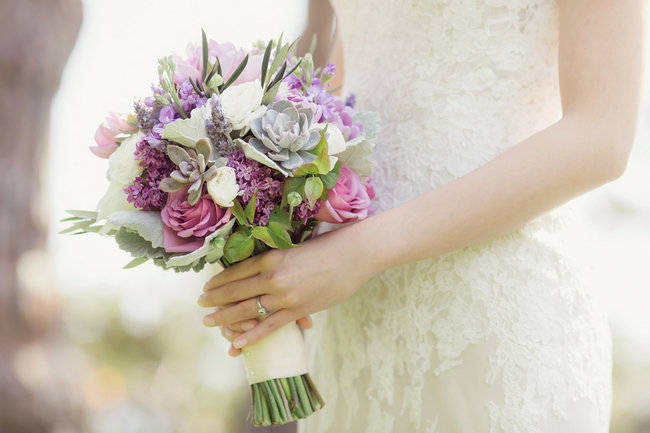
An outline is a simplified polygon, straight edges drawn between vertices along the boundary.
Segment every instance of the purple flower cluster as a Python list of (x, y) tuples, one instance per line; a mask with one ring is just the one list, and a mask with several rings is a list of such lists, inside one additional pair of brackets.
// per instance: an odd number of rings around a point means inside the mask
[[(254, 223), (261, 226), (266, 226), (273, 208), (281, 202), (285, 179), (282, 174), (254, 160), (247, 159), (241, 150), (236, 150), (231, 154), (227, 156), (228, 161), (227, 165), (235, 170), (237, 182), (243, 193), (240, 198), (243, 208), (247, 205), (255, 192), (257, 190), (256, 209)], [(320, 207), (318, 202), (314, 209), (310, 209), (307, 202), (303, 201), (300, 205), (295, 208), (293, 219), (305, 223), (317, 213)]]
[(160, 190), (159, 185), (162, 180), (170, 176), (171, 172), (177, 168), (164, 152), (149, 145), (145, 136), (136, 146), (135, 157), (140, 160), (140, 166), (144, 168), (142, 175), (137, 177), (131, 185), (127, 186), (124, 191), (127, 195), (127, 201), (131, 202), (135, 207), (148, 211), (160, 210), (165, 204), (167, 200), (167, 193)]
[[(286, 98), (295, 103), (308, 106), (315, 112), (314, 120), (319, 123), (327, 122), (337, 126), (341, 131), (346, 139), (349, 140), (356, 138), (363, 130), (363, 124), (353, 120), (354, 110), (353, 111), (354, 97), (348, 98), (345, 102), (340, 98), (331, 94), (323, 87), (321, 78), (314, 78), (311, 85), (303, 92), (304, 83), (293, 74), (285, 80), (289, 88)], [(323, 75), (332, 74), (336, 71), (334, 65), (330, 64), (323, 71)]]
[[(139, 125), (146, 133), (144, 137), (137, 145), (134, 155), (136, 159), (140, 160), (140, 166), (144, 168), (143, 174), (135, 179), (124, 191), (127, 195), (127, 200), (136, 207), (147, 211), (160, 210), (166, 203), (168, 194), (159, 188), (160, 181), (168, 177), (176, 169), (176, 165), (169, 159), (166, 153), (166, 146), (168, 142), (162, 138), (165, 125), (172, 122), (181, 117), (174, 107), (168, 105), (161, 107), (156, 104), (155, 98), (150, 97), (145, 99), (144, 104), (136, 103), (136, 113)], [(204, 105), (207, 99), (196, 94), (190, 82), (186, 79), (178, 87), (178, 95), (183, 109), (187, 114), (193, 109)], [(157, 95), (165, 95), (165, 91), (159, 87), (152, 86), (152, 94)]]
[(280, 204), (282, 197), (282, 192), (284, 185), (284, 178), (282, 174), (272, 169), (253, 160), (247, 159), (242, 151), (236, 149), (233, 153), (227, 156), (229, 166), (235, 170), (238, 186), (243, 193), (241, 197), (242, 206), (246, 206), (257, 189), (256, 210), (254, 219), (254, 223), (261, 226), (266, 226), (271, 212), (276, 204)]

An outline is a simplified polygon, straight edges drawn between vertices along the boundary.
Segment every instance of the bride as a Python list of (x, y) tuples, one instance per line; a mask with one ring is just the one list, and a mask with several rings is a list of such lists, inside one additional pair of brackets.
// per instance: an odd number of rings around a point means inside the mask
[[(232, 356), (292, 320), (310, 328), (309, 314), (316, 313), (313, 330), (308, 333), (313, 374), (328, 404), (321, 412), (300, 423), (301, 432), (555, 433), (608, 432), (611, 397), (611, 347), (606, 318), (573, 270), (563, 244), (562, 216), (552, 210), (581, 194), (619, 177), (623, 173), (635, 132), (640, 95), (645, 7), (644, 0), (333, 0), (342, 47), (346, 92), (354, 91), (360, 108), (380, 113), (383, 129), (376, 147), (374, 182), (379, 212), (371, 218), (304, 243), (300, 249), (270, 251), (225, 270), (207, 282), (200, 304), (221, 309), (205, 317), (206, 326), (218, 325), (233, 343)], [(256, 296), (272, 314), (258, 324)]]

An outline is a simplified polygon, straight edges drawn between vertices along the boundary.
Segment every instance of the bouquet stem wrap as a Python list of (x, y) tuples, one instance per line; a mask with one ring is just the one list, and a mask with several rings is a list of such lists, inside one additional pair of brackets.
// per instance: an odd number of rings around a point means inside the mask
[(258, 425), (272, 425), (283, 424), (298, 419), (307, 417), (323, 406), (323, 402), (308, 374), (303, 338), (299, 329), (295, 323), (290, 323), (274, 332), (259, 343), (243, 348), (244, 361), (248, 381), (251, 386), (253, 401), (253, 424)]

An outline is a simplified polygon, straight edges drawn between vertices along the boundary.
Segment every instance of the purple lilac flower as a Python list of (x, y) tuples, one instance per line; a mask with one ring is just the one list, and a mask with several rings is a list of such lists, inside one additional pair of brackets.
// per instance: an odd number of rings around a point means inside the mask
[(127, 201), (131, 202), (135, 207), (148, 211), (160, 210), (165, 205), (167, 198), (167, 194), (159, 189), (159, 185), (161, 180), (170, 176), (171, 172), (177, 168), (164, 152), (153, 147), (148, 143), (145, 136), (136, 146), (136, 150), (134, 154), (135, 158), (140, 160), (140, 166), (144, 168), (143, 174), (135, 179), (133, 183), (124, 190), (127, 195)]
[(354, 93), (350, 93), (346, 99), (345, 101), (345, 105), (353, 109), (356, 104), (356, 96)]
[[(238, 184), (243, 193), (240, 198), (243, 208), (247, 205), (255, 192), (257, 191), (256, 212), (253, 223), (264, 227), (268, 224), (269, 216), (276, 205), (281, 203), (285, 179), (283, 175), (267, 166), (261, 164), (256, 161), (247, 159), (241, 150), (236, 150), (231, 154), (227, 156), (228, 166), (232, 167), (235, 171)], [(304, 202), (294, 209), (294, 220), (300, 221), (304, 224), (318, 212), (319, 204), (312, 211), (305, 200)]]
[(306, 89), (306, 94), (304, 95), (298, 90), (292, 90), (287, 94), (287, 98), (293, 102), (300, 104), (308, 105), (314, 112), (314, 119), (320, 123), (328, 122), (338, 127), (341, 131), (346, 139), (349, 140), (356, 138), (363, 130), (363, 124), (353, 120), (354, 111), (351, 107), (346, 105), (341, 99), (332, 95), (328, 92), (319, 84), (313, 84)]
[(324, 69), (323, 67), (322, 75), (325, 76), (330, 77), (334, 75), (336, 71), (336, 67), (335, 64), (331, 63), (328, 63)]
[(174, 121), (175, 119), (175, 112), (173, 108), (169, 106), (165, 106), (160, 110), (159, 121), (163, 124), (168, 124)]

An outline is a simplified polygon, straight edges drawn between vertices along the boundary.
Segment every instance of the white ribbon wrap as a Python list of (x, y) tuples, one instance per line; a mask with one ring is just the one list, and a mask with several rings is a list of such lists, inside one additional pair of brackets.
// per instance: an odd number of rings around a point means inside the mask
[(277, 330), (256, 344), (242, 348), (248, 383), (253, 384), (277, 378), (300, 376), (308, 372), (303, 338), (300, 330), (295, 322), (292, 322)]

